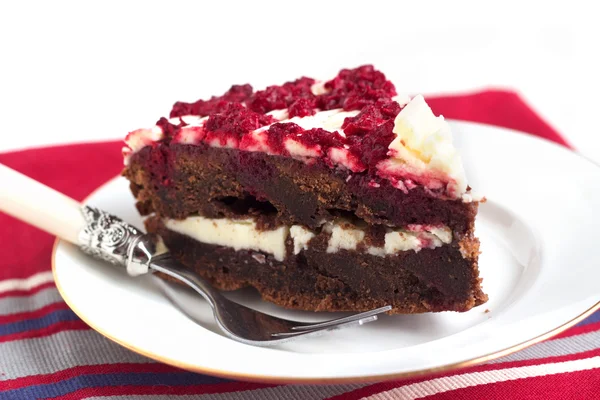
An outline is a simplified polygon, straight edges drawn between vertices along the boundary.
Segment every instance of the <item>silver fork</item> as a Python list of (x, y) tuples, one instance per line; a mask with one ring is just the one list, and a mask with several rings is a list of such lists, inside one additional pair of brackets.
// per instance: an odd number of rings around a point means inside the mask
[(385, 307), (339, 319), (314, 324), (290, 321), (265, 314), (248, 308), (227, 299), (198, 275), (186, 269), (167, 253), (159, 255), (156, 249), (157, 237), (143, 232), (112, 215), (92, 207), (82, 205), (78, 202), (5, 166), (0, 165), (0, 181), (4, 182), (0, 190), (0, 210), (72, 243), (77, 244), (85, 252), (97, 258), (102, 259), (120, 267), (125, 267), (130, 275), (140, 275), (154, 271), (158, 271), (171, 276), (190, 286), (207, 300), (211, 307), (218, 325), (227, 336), (235, 340), (254, 345), (266, 346), (297, 338), (310, 336), (340, 328), (359, 325), (376, 320), (378, 315), (391, 309)]
[(211, 307), (217, 324), (224, 334), (232, 339), (243, 343), (260, 346), (266, 346), (278, 344), (301, 337), (314, 336), (329, 331), (360, 325), (377, 320), (379, 314), (384, 313), (391, 310), (391, 305), (337, 319), (315, 323), (307, 323), (287, 320), (257, 311), (239, 304), (228, 299), (197, 274), (184, 267), (168, 253), (164, 253), (153, 258), (150, 265), (151, 269), (168, 275), (186, 284), (204, 297)]
[(125, 266), (129, 274), (135, 276), (157, 271), (168, 275), (186, 284), (206, 299), (211, 307), (218, 326), (231, 339), (248, 344), (262, 346), (273, 345), (301, 337), (306, 337), (341, 328), (359, 325), (377, 320), (377, 315), (389, 311), (391, 307), (384, 307), (334, 320), (313, 324), (286, 320), (254, 310), (229, 300), (196, 273), (186, 268), (169, 253), (159, 253), (156, 248), (159, 239), (156, 235), (143, 233), (115, 216), (85, 205), (82, 209), (86, 224), (78, 236), (80, 248), (85, 252), (97, 258), (101, 258), (120, 266)]

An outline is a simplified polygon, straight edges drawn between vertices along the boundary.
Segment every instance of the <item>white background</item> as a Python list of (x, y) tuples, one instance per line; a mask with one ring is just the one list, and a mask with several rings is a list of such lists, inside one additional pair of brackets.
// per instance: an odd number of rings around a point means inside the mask
[(58, 143), (122, 138), (129, 130), (153, 124), (177, 100), (191, 101), (223, 92), (233, 83), (250, 82), (254, 87), (283, 82), (303, 75), (329, 78), (341, 68), (371, 63), (391, 77), (399, 91), (413, 93), (458, 92), (488, 86), (509, 87), (519, 91), (527, 101), (585, 155), (600, 162), (600, 135), (598, 101), (600, 65), (595, 58), (599, 51), (600, 31), (591, 2), (496, 2), (492, 9), (489, 2), (313, 1), (125, 2), (95, 2), (0, 2), (0, 151)]

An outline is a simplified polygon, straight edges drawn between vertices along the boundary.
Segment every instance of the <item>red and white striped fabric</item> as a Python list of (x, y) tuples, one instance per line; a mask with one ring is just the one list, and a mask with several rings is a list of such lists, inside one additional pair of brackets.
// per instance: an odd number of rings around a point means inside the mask
[[(3, 214), (0, 218), (0, 246), (2, 257), (0, 261), (0, 399), (33, 399), (42, 398), (65, 399), (142, 399), (146, 400), (189, 399), (368, 399), (593, 399), (600, 398), (600, 312), (554, 338), (498, 360), (481, 365), (440, 375), (371, 384), (322, 385), (278, 385), (239, 382), (192, 373), (154, 362), (112, 343), (85, 325), (63, 302), (55, 287), (50, 270), (50, 259), (53, 237)], [(121, 168), (120, 141), (65, 146), (0, 154), (1, 162), (78, 199), (82, 199), (100, 184), (118, 174)], [(435, 112), (450, 118), (487, 123), (525, 131), (552, 140), (569, 147), (568, 143), (532, 111), (515, 93), (504, 91), (485, 91), (466, 95), (428, 98)]]

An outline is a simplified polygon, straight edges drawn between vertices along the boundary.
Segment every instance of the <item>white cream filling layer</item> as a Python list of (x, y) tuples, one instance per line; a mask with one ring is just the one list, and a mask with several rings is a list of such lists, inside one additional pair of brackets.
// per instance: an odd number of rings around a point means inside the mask
[(257, 230), (256, 222), (251, 219), (236, 220), (224, 218), (220, 219), (213, 219), (196, 216), (180, 220), (167, 219), (164, 221), (165, 227), (178, 233), (183, 234), (203, 243), (234, 248), (236, 251), (241, 250), (250, 250), (261, 251), (273, 255), (277, 260), (282, 261), (286, 255), (285, 241), (289, 233), (289, 228), (286, 226), (282, 226), (274, 230)]
[[(251, 219), (229, 219), (225, 218), (213, 219), (196, 216), (181, 220), (165, 219), (164, 224), (167, 229), (185, 235), (203, 243), (233, 248), (235, 250), (253, 250), (273, 255), (279, 262), (286, 258), (286, 242), (289, 236), (293, 243), (293, 251), (296, 255), (309, 248), (311, 240), (318, 234), (300, 225), (282, 226), (272, 230), (258, 230), (255, 221)], [(414, 250), (419, 251), (423, 248), (435, 248), (452, 242), (452, 231), (447, 227), (420, 227), (416, 230), (396, 230), (388, 229), (383, 247), (368, 246), (366, 251), (371, 255), (380, 256), (392, 255), (402, 251)], [(335, 253), (341, 250), (356, 250), (365, 238), (365, 230), (349, 224), (343, 221), (337, 222), (326, 222), (321, 229), (331, 235), (328, 242), (327, 253)]]
[[(413, 250), (417, 252), (423, 248), (434, 248), (439, 247), (452, 241), (452, 231), (447, 227), (419, 227), (418, 231), (396, 230), (388, 229), (384, 238), (384, 247), (379, 247), (369, 246), (366, 250), (370, 255), (381, 256), (392, 255), (399, 252)], [(327, 253), (334, 253), (342, 249), (349, 250), (356, 250), (359, 245), (365, 239), (365, 233), (364, 229), (354, 227), (343, 224), (329, 222), (324, 225), (323, 229), (331, 234), (328, 244)]]

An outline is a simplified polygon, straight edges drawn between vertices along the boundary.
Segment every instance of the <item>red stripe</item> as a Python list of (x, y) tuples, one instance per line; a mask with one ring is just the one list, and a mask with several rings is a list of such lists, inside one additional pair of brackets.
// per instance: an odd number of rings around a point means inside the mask
[(0, 298), (9, 297), (13, 297), (30, 296), (44, 289), (52, 287), (54, 288), (56, 287), (54, 282), (46, 282), (30, 289), (25, 289), (27, 290), (21, 289), (11, 290), (0, 293)]
[[(81, 200), (101, 184), (119, 174), (123, 168), (123, 161), (121, 153), (122, 141), (113, 141), (105, 143), (78, 144), (20, 151), (0, 154), (0, 163), (12, 168), (77, 200)], [(50, 266), (50, 257), (54, 240), (52, 236), (4, 214), (0, 214), (0, 242), (5, 250), (0, 258), (0, 280), (12, 278), (25, 278), (42, 271), (47, 271)]]
[(436, 115), (440, 114), (448, 118), (478, 122), (518, 130), (551, 140), (569, 148), (573, 148), (568, 142), (530, 107), (518, 93), (501, 89), (490, 88), (467, 94), (463, 93), (453, 95), (435, 96), (426, 96), (427, 102)]
[(61, 331), (72, 330), (85, 330), (90, 329), (83, 321), (77, 320), (72, 321), (61, 321), (41, 329), (22, 332), (8, 335), (0, 336), (0, 343), (5, 342), (27, 339), (35, 338), (52, 335)]
[(74, 367), (48, 374), (28, 376), (4, 381), (0, 381), (0, 388), (4, 390), (11, 390), (29, 386), (53, 383), (83, 375), (100, 374), (125, 373), (169, 373), (180, 372), (184, 370), (161, 363), (121, 363), (117, 364), (104, 364), (80, 366)]
[(43, 307), (37, 310), (0, 316), (0, 324), (3, 324), (21, 321), (29, 319), (36, 319), (42, 317), (47, 314), (54, 311), (68, 309), (68, 306), (62, 301), (50, 304)]
[(452, 371), (452, 372), (428, 375), (422, 377), (378, 383), (368, 386), (363, 387), (347, 393), (329, 398), (329, 400), (357, 400), (370, 395), (398, 387), (433, 379), (443, 377), (475, 372), (480, 372), (510, 368), (561, 362), (588, 358), (596, 356), (600, 356), (600, 347), (593, 350), (579, 353), (561, 356), (549, 357), (541, 359), (505, 362), (494, 364), (486, 364)]
[(484, 399), (488, 400), (525, 399), (529, 400), (598, 399), (600, 395), (600, 373), (598, 369), (548, 375), (487, 384), (458, 389), (424, 397), (422, 399), (437, 400), (461, 400)]
[(600, 321), (591, 323), (581, 326), (576, 326), (569, 329), (553, 337), (552, 339), (556, 339), (570, 337), (577, 335), (588, 333), (600, 330)]
[(145, 386), (119, 386), (101, 387), (95, 388), (93, 387), (81, 389), (65, 395), (52, 398), (54, 400), (78, 400), (96, 396), (112, 396), (171, 395), (182, 395), (205, 394), (236, 392), (247, 391), (275, 387), (276, 385), (245, 382), (229, 382), (227, 383), (199, 385), (181, 386), (169, 386), (165, 385)]
[(327, 398), (326, 400), (357, 400), (361, 399), (366, 396), (393, 389), (404, 384), (404, 383), (398, 385), (398, 381), (389, 381), (367, 386), (348, 392), (343, 393), (332, 397)]

